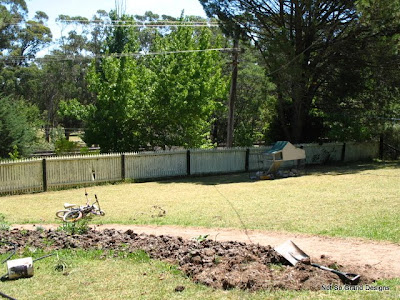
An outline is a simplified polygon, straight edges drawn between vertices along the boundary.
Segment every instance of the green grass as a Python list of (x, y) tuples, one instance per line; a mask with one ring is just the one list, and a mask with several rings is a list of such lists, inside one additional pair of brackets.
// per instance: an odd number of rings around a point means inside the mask
[[(335, 236), (353, 237), (400, 242), (400, 194), (399, 190), (400, 170), (400, 163), (376, 163), (334, 167), (316, 167), (307, 171), (305, 175), (299, 177), (268, 181), (251, 181), (247, 174), (242, 174), (178, 179), (167, 181), (106, 185), (87, 188), (91, 197), (95, 192), (99, 197), (101, 206), (106, 212), (106, 216), (93, 218), (93, 223), (145, 224), (241, 228), (295, 232)], [(0, 197), (0, 211), (9, 223), (55, 223), (55, 211), (61, 209), (64, 202), (85, 204), (84, 188), (33, 194)], [(161, 209), (166, 211), (165, 215), (159, 216)]]
[[(395, 299), (400, 293), (400, 280), (388, 280), (379, 282), (378, 285), (390, 287), (390, 291), (319, 291), (315, 292), (305, 291), (264, 291), (251, 293), (246, 291), (234, 290), (225, 291), (212, 289), (205, 286), (194, 283), (174, 267), (166, 263), (149, 259), (145, 253), (139, 252), (126, 257), (121, 256), (114, 258), (99, 251), (63, 250), (56, 255), (34, 263), (34, 276), (30, 278), (23, 278), (19, 280), (0, 282), (0, 291), (17, 299), (44, 299), (48, 300), (59, 299), (150, 299), (298, 299)], [(25, 256), (39, 257), (44, 254), (40, 252), (30, 253), (26, 251)], [(182, 292), (175, 292), (177, 285), (186, 287)], [(1, 255), (0, 260), (5, 259), (6, 255)]]

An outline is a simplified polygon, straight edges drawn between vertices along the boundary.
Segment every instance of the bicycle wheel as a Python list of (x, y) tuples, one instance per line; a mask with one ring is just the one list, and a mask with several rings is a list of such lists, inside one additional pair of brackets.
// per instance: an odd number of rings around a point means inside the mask
[(63, 221), (68, 222), (75, 222), (81, 219), (82, 217), (82, 212), (77, 210), (75, 211), (71, 211), (67, 213), (63, 216)]
[(69, 212), (71, 211), (66, 209), (65, 210), (61, 210), (56, 212), (56, 217), (61, 218), (59, 219), (63, 219), (63, 216)]

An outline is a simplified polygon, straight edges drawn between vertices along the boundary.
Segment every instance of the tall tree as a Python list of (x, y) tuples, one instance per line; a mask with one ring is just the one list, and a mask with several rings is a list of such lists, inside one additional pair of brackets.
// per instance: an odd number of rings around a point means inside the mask
[(89, 144), (94, 143), (100, 144), (102, 151), (131, 151), (141, 149), (167, 148), (174, 146), (194, 147), (206, 144), (209, 139), (211, 124), (211, 116), (221, 97), (225, 95), (226, 82), (221, 78), (221, 64), (218, 53), (204, 50), (209, 49), (213, 37), (209, 29), (198, 30), (188, 27), (171, 28), (170, 32), (157, 33), (150, 44), (146, 44), (147, 52), (159, 54), (139, 58), (134, 54), (139, 50), (138, 33), (133, 27), (114, 27), (107, 41), (107, 56), (96, 68), (93, 64), (90, 74), (90, 84), (97, 97), (94, 113), (89, 121), (85, 139)]
[(154, 93), (154, 99), (156, 107), (154, 118), (157, 126), (153, 132), (153, 144), (163, 147), (174, 146), (197, 147), (209, 143), (212, 117), (214, 111), (225, 100), (227, 89), (227, 78), (222, 75), (222, 62), (220, 54), (215, 51), (207, 51), (207, 49), (219, 47), (220, 40), (212, 41), (213, 36), (211, 30), (205, 28), (197, 30), (192, 27), (186, 27), (182, 26), (172, 30), (172, 32), (164, 37), (159, 37), (152, 50), (156, 52), (166, 52), (167, 54), (148, 57), (150, 68), (156, 76), (156, 85)]
[[(317, 97), (321, 91), (325, 92), (333, 78), (337, 77), (338, 70), (342, 70), (347, 65), (353, 65), (355, 59), (359, 60), (351, 50), (355, 42), (365, 41), (374, 34), (393, 35), (397, 30), (388, 30), (384, 27), (366, 26), (361, 21), (361, 12), (356, 5), (356, 1), (298, 0), (235, 0), (231, 1), (223, 0), (199, 0), (209, 16), (217, 16), (224, 30), (233, 36), (239, 29), (243, 39), (252, 41), (261, 52), (267, 65), (270, 77), (276, 86), (277, 100), (277, 112), (281, 134), (293, 142), (307, 141), (315, 138), (316, 131), (321, 131), (322, 127), (313, 114)], [(380, 7), (386, 11), (386, 21), (393, 12), (384, 7)], [(357, 38), (362, 34), (363, 39)], [(374, 1), (368, 1), (370, 5)]]
[(1, 0), (0, 3), (0, 51), (10, 49), (12, 44), (17, 38), (19, 30), (19, 25), (23, 22), (28, 11), (26, 3), (24, 0)]

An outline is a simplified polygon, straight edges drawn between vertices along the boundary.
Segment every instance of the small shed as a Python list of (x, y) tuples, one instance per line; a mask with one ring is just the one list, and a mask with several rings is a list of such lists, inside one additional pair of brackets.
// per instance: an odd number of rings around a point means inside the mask
[(266, 151), (263, 155), (267, 156), (267, 160), (272, 162), (272, 163), (267, 173), (276, 173), (282, 163), (286, 161), (295, 161), (305, 160), (306, 156), (304, 149), (295, 147), (294, 145), (287, 141), (279, 141), (274, 144), (272, 148)]

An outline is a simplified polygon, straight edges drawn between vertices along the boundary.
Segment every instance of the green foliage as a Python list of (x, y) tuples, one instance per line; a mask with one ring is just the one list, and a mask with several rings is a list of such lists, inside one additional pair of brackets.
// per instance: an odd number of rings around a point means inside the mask
[(77, 151), (78, 149), (78, 143), (76, 142), (68, 141), (67, 139), (63, 138), (56, 140), (55, 145), (55, 151), (57, 155), (60, 155)]
[(6, 221), (6, 219), (4, 215), (0, 213), (0, 231), (5, 230), (3, 231), (8, 231), (10, 229), (10, 225), (8, 221)]
[[(132, 151), (142, 149), (161, 147), (165, 149), (172, 146), (199, 147), (205, 144), (209, 144), (209, 135), (213, 113), (219, 104), (218, 100), (226, 96), (227, 80), (221, 76), (222, 70), (220, 55), (216, 52), (204, 52), (178, 53), (153, 56), (139, 60), (132, 57), (126, 57), (116, 58), (110, 57), (103, 59), (100, 66), (93, 65), (89, 74), (89, 81), (91, 90), (98, 95), (94, 113), (89, 117), (84, 139), (87, 144), (99, 144), (103, 152), (114, 151)], [(181, 27), (164, 36), (156, 37), (150, 50), (161, 52), (206, 49), (210, 48), (213, 36), (210, 29), (195, 30), (188, 27)], [(126, 42), (125, 47), (111, 39), (109, 49), (127, 49), (132, 51), (137, 38), (129, 32), (121, 39)], [(119, 37), (122, 33), (114, 34)]]
[(38, 117), (40, 116), (39, 111), (36, 106), (30, 105), (21, 100), (17, 100), (7, 97), (2, 97), (0, 100), (0, 157), (5, 158), (11, 156), (17, 157), (22, 156), (26, 156), (31, 152), (38, 140), (37, 134), (40, 124)]
[(9, 153), (9, 157), (13, 160), (15, 160), (20, 159), (20, 155), (18, 150), (18, 146), (16, 145), (13, 146), (13, 151)]
[[(220, 53), (211, 51), (205, 52), (168, 54), (150, 58), (149, 65), (156, 77), (153, 100), (155, 109), (152, 114), (154, 119), (151, 141), (153, 145), (163, 146), (171, 146), (198, 147), (209, 144), (210, 129), (213, 115), (225, 99), (228, 91), (228, 79), (222, 75), (222, 57)], [(154, 51), (160, 52), (179, 51), (215, 48), (219, 46), (221, 42), (217, 35), (213, 37), (213, 32), (209, 29), (196, 30), (189, 27), (181, 27), (166, 36), (157, 40), (154, 46)]]
[[(399, 20), (400, 6), (398, 1), (382, 0), (374, 1), (370, 0), (337, 2), (327, 1), (291, 1), (289, 5), (277, 0), (255, 2), (250, 0), (238, 1), (199, 0), (209, 17), (218, 17), (224, 31), (233, 38), (239, 36), (245, 42), (251, 40), (260, 51), (264, 60), (266, 73), (275, 85), (276, 103), (273, 113), (274, 121), (269, 131), (277, 139), (286, 139), (293, 142), (314, 141), (330, 136), (336, 139), (340, 139), (338, 127), (347, 128), (348, 138), (356, 140), (369, 138), (382, 128), (377, 116), (389, 113), (391, 105), (400, 101), (398, 85), (400, 76), (398, 65), (400, 58), (398, 50), (400, 24)], [(356, 134), (361, 129), (363, 134)], [(355, 122), (349, 123), (349, 119)]]
[(0, 19), (2, 20), (0, 24), (0, 51), (4, 49), (10, 48), (16, 36), (19, 29), (14, 24), (22, 21), (24, 16), (27, 12), (27, 6), (25, 0), (2, 0), (0, 3)]
[(93, 112), (94, 108), (93, 104), (85, 105), (82, 104), (75, 98), (68, 101), (64, 100), (60, 101), (57, 113), (60, 118), (61, 118), (61, 122), (64, 126), (68, 128), (75, 127), (82, 127), (89, 116)]
[(200, 235), (197, 237), (193, 238), (193, 240), (194, 240), (201, 243), (201, 242), (206, 241), (209, 236), (210, 235), (206, 234), (204, 235)]
[(90, 229), (89, 224), (89, 218), (84, 218), (82, 219), (81, 219), (76, 222), (69, 223), (65, 222), (59, 227), (56, 229), (59, 231), (64, 231), (69, 234), (83, 234), (87, 233)]
[(262, 60), (254, 48), (249, 45), (240, 56), (237, 93), (237, 101), (235, 104), (235, 119), (234, 144), (237, 146), (251, 146), (256, 142), (264, 141), (266, 138), (266, 134), (270, 124), (273, 119), (276, 100), (274, 93), (275, 87), (268, 79), (262, 64)]

